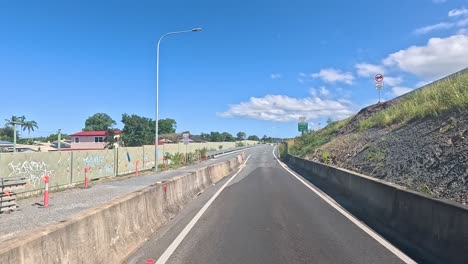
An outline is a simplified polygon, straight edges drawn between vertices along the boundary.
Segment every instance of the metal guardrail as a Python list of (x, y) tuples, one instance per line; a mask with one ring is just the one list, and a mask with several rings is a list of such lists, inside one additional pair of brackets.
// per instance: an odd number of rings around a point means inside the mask
[(228, 153), (237, 151), (250, 148), (257, 146), (258, 145), (252, 145), (248, 146), (234, 148), (230, 148), (222, 150), (214, 151), (210, 151), (207, 153), (210, 158), (214, 158), (214, 157), (219, 155), (226, 154)]

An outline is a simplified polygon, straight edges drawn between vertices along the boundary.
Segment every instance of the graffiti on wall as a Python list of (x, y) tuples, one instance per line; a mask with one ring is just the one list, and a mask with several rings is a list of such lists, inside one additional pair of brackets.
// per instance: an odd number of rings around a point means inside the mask
[(83, 163), (84, 161), (85, 166), (90, 167), (95, 167), (104, 163), (104, 157), (100, 156), (91, 156), (83, 158)]
[(90, 156), (83, 158), (83, 162), (85, 166), (86, 167), (90, 167), (100, 175), (112, 175), (113, 173), (114, 168), (112, 164), (106, 164), (105, 158), (104, 157), (99, 155), (94, 155), (96, 156)]
[(28, 161), (21, 162), (15, 163), (11, 161), (8, 165), (11, 172), (7, 177), (25, 177), (29, 183), (35, 187), (42, 181), (42, 177), (46, 176), (53, 177), (54, 175), (54, 171), (48, 169), (48, 165), (44, 162)]

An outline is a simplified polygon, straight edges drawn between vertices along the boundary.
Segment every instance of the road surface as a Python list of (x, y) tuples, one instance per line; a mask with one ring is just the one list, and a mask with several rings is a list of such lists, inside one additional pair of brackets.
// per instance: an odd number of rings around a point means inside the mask
[(352, 221), (335, 207), (342, 208), (323, 198), (313, 190), (309, 183), (305, 183), (281, 166), (272, 153), (272, 145), (253, 149), (246, 152), (250, 157), (243, 168), (236, 175), (228, 177), (207, 190), (193, 201), (167, 225), (155, 234), (127, 259), (127, 263), (201, 263), (205, 264), (214, 263), (353, 263), (412, 263), (410, 259), (371, 230), (358, 226), (363, 224), (356, 220)]

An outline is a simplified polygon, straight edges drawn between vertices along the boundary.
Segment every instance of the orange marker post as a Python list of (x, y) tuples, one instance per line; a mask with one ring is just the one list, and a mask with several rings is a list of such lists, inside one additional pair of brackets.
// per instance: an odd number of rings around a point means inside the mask
[(49, 176), (47, 175), (45, 176), (44, 177), (45, 186), (44, 195), (43, 206), (46, 207), (49, 205)]

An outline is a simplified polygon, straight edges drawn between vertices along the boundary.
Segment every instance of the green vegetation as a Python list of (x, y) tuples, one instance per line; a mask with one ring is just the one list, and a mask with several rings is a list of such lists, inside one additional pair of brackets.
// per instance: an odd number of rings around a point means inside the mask
[(133, 146), (137, 146), (148, 145), (154, 144), (155, 140), (155, 125), (154, 120), (146, 117), (142, 117), (137, 115), (132, 115), (122, 114), (122, 122), (124, 125), (122, 132), (121, 139), (124, 145), (129, 147)]
[(237, 138), (235, 139), (240, 140), (244, 140), (246, 137), (246, 133), (244, 132), (238, 132), (237, 134)]
[(437, 116), (445, 112), (455, 110), (462, 110), (468, 108), (468, 74), (464, 73), (439, 82), (423, 89), (418, 90), (402, 98), (401, 101), (386, 109), (379, 112), (364, 120), (360, 121), (359, 126), (360, 129), (365, 129), (373, 127), (387, 127), (394, 124), (403, 124), (408, 122), (417, 118), (423, 118), (431, 116)]
[(328, 164), (332, 163), (331, 162), (331, 156), (330, 152), (326, 151), (325, 150), (322, 154), (321, 159), (322, 162)]
[(161, 134), (172, 134), (176, 132), (177, 124), (175, 120), (170, 118), (164, 118), (166, 119), (162, 119), (158, 120), (158, 133)]
[(288, 153), (287, 146), (287, 144), (283, 143), (279, 145), (279, 150), (280, 158), (283, 158), (281, 159), (285, 158)]
[(427, 184), (423, 184), (418, 187), (418, 191), (427, 195), (432, 196), (433, 194), (433, 193), (429, 187), (428, 188)]
[(321, 130), (309, 132), (301, 136), (296, 138), (293, 146), (289, 150), (291, 154), (301, 157), (303, 157), (312, 152), (316, 149), (329, 142), (335, 134), (351, 120), (351, 117), (343, 120), (331, 123)]
[(367, 154), (367, 158), (368, 160), (376, 162), (380, 162), (384, 160), (385, 158), (385, 153), (383, 153), (381, 149), (376, 149), (378, 148), (374, 149)]
[(97, 113), (92, 116), (88, 117), (85, 121), (85, 128), (83, 128), (83, 131), (103, 131), (108, 129), (116, 125), (116, 123), (108, 114), (104, 113)]
[(243, 147), (246, 145), (241, 141), (239, 141), (235, 143), (235, 147)]
[[(29, 135), (31, 131), (33, 131), (38, 128), (37, 122), (32, 120), (26, 120), (26, 116), (11, 116), (11, 118), (7, 119), (5, 119), (6, 125), (2, 128), (0, 128), (0, 140), (13, 141), (14, 134), (13, 124), (16, 123), (19, 128), (23, 131), (27, 130)], [(16, 131), (16, 134), (18, 142), (20, 140), (18, 131)]]
[[(155, 122), (153, 119), (136, 115), (134, 113), (133, 115), (123, 114), (122, 117), (122, 122), (124, 125), (122, 132), (121, 140), (125, 146), (135, 146), (150, 145), (154, 144), (155, 140)], [(176, 127), (176, 121), (173, 119), (167, 118), (158, 120), (158, 130), (159, 134), (171, 133), (175, 133)]]
[(201, 139), (212, 142), (232, 142), (236, 141), (236, 137), (235, 139), (230, 133), (226, 132), (221, 132), (223, 133), (217, 132), (210, 132), (209, 134), (207, 133), (201, 133), (200, 136)]
[(260, 140), (258, 136), (254, 135), (250, 135), (247, 139), (247, 140), (251, 140), (258, 141)]

